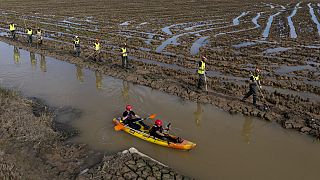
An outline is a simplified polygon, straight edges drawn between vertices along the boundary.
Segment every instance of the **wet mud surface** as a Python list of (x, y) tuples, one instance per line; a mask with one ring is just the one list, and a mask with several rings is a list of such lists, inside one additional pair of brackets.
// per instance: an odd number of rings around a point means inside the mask
[(80, 114), (78, 110), (71, 108), (54, 108), (46, 106), (40, 99), (34, 98), (24, 98), (14, 91), (7, 90), (0, 88), (0, 122), (1, 126), (0, 143), (0, 177), (6, 179), (86, 179), (99, 177), (109, 179), (121, 179), (143, 178), (148, 179), (169, 179), (173, 178), (180, 179), (188, 179), (166, 166), (143, 155), (136, 150), (127, 151), (113, 155), (108, 155), (104, 153), (90, 150), (87, 145), (71, 143), (67, 140), (77, 134), (75, 129), (70, 128), (69, 123), (76, 120)]
[[(233, 114), (239, 113), (248, 116), (253, 116), (278, 123), (285, 128), (293, 129), (319, 138), (320, 133), (320, 104), (317, 98), (320, 94), (320, 79), (319, 34), (318, 23), (320, 17), (316, 12), (319, 8), (316, 2), (311, 1), (291, 2), (283, 1), (271, 2), (267, 4), (260, 1), (230, 1), (215, 3), (215, 0), (204, 2), (200, 4), (195, 1), (187, 1), (163, 2), (160, 6), (159, 2), (150, 2), (147, 7), (143, 1), (139, 3), (125, 3), (124, 7), (118, 3), (112, 3), (108, 4), (109, 11), (100, 12), (99, 8), (107, 7), (104, 1), (83, 2), (87, 11), (72, 13), (75, 7), (64, 2), (65, 11), (56, 8), (52, 1), (43, 6), (34, 5), (31, 13), (28, 8), (32, 3), (27, 4), (17, 1), (7, 2), (0, 5), (2, 16), (0, 24), (4, 32), (9, 21), (13, 21), (18, 25), (19, 41), (13, 41), (3, 35), (0, 39), (11, 44), (34, 52), (39, 53), (95, 70), (105, 74), (139, 84), (151, 87), (180, 97), (186, 100), (213, 104), (220, 108)], [(240, 100), (248, 89), (247, 80), (256, 65), (263, 70), (263, 86), (280, 89), (281, 91), (266, 88), (262, 91), (264, 98), (260, 95), (259, 108), (253, 107), (250, 102), (242, 103)], [(27, 46), (23, 31), (25, 22), (33, 26), (41, 26), (46, 32), (44, 45), (39, 49)], [(208, 82), (209, 92), (198, 92), (195, 87), (197, 80), (196, 69), (200, 54), (206, 54), (209, 60), (207, 64)], [(134, 68), (122, 70), (119, 50), (123, 42), (127, 42), (129, 50), (129, 59)], [(92, 52), (93, 40), (98, 37), (102, 39), (102, 62), (94, 62), (88, 58)], [(72, 57), (72, 40), (73, 35), (79, 35), (82, 41), (82, 53), (80, 58)], [(205, 39), (207, 43), (199, 43), (199, 39)], [(198, 52), (193, 50), (196, 46)], [(146, 7), (141, 11), (141, 6)], [(127, 9), (123, 13), (122, 8)], [(20, 7), (18, 11), (15, 7)]]

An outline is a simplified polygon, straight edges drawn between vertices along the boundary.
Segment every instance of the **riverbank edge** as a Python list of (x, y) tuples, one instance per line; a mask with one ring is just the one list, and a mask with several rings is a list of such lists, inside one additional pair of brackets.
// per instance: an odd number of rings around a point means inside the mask
[[(77, 130), (71, 127), (69, 123), (79, 117), (79, 111), (71, 108), (58, 108), (50, 107), (43, 101), (37, 98), (27, 98), (22, 96), (17, 91), (6, 89), (0, 86), (0, 110), (1, 114), (0, 127), (2, 133), (0, 135), (0, 176), (5, 179), (19, 179), (23, 178), (32, 179), (90, 179), (98, 176), (107, 179), (130, 179), (134, 178), (151, 179), (191, 179), (191, 178), (181, 175), (174, 170), (144, 154), (133, 148), (111, 155), (104, 152), (94, 151), (84, 144), (74, 144), (68, 140), (78, 134)], [(67, 121), (58, 120), (63, 118), (59, 118), (59, 112), (62, 112), (62, 116), (73, 117)]]
[(64, 61), (84, 67), (88, 68), (92, 70), (101, 72), (106, 75), (121, 79), (126, 81), (145, 86), (173, 95), (177, 96), (185, 100), (206, 104), (212, 104), (219, 108), (232, 114), (243, 114), (241, 115), (256, 117), (271, 122), (276, 122), (286, 129), (292, 129), (305, 134), (310, 135), (316, 138), (320, 139), (320, 117), (309, 112), (310, 111), (315, 112), (319, 114), (320, 106), (315, 104), (310, 105), (306, 111), (301, 109), (303, 107), (295, 107), (292, 109), (285, 104), (284, 101), (290, 102), (290, 105), (294, 105), (296, 102), (303, 101), (307, 101), (299, 98), (288, 96), (284, 96), (280, 93), (275, 93), (271, 95), (274, 97), (269, 100), (277, 104), (268, 103), (265, 99), (258, 108), (247, 102), (241, 102), (239, 98), (214, 91), (215, 85), (219, 82), (215, 80), (208, 80), (208, 88), (214, 90), (205, 91), (198, 91), (194, 84), (190, 84), (190, 82), (196, 82), (198, 76), (183, 72), (165, 68), (155, 65), (145, 64), (141, 62), (132, 61), (133, 69), (122, 69), (121, 67), (119, 58), (113, 55), (109, 57), (104, 56), (106, 63), (96, 63), (87, 59), (85, 54), (80, 57), (74, 57), (64, 46), (52, 48), (46, 45), (48, 47), (38, 49), (25, 43), (18, 41), (13, 41), (12, 39), (5, 37), (0, 37), (0, 40), (11, 45), (21, 48), (25, 50), (42, 54)]

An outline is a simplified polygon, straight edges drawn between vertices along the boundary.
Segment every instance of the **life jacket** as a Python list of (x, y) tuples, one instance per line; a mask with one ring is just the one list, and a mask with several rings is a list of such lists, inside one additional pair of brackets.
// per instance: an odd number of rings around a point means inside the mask
[(95, 47), (95, 50), (98, 51), (101, 49), (101, 46), (99, 42), (98, 43), (94, 43)]
[(204, 61), (201, 60), (200, 63), (202, 64), (199, 64), (198, 73), (199, 74), (203, 75), (204, 73), (205, 75), (205, 66), (206, 66)]
[(27, 29), (27, 33), (28, 35), (32, 35), (33, 32), (32, 29)]
[(79, 45), (80, 44), (80, 40), (81, 39), (78, 38), (74, 39), (74, 43), (75, 45)]
[(37, 30), (37, 35), (40, 36), (41, 36), (42, 32), (41, 30)]
[(156, 132), (158, 131), (162, 133), (163, 132), (163, 128), (161, 127), (156, 126), (158, 125), (153, 125), (149, 132), (151, 136), (158, 137), (159, 136)]
[(251, 78), (253, 81), (257, 81), (261, 80), (261, 76), (260, 75), (255, 73), (256, 74), (252, 74), (251, 77)]
[(127, 49), (125, 48), (121, 48), (122, 52), (122, 56), (125, 57), (127, 56)]
[(9, 30), (12, 31), (16, 30), (15, 29), (15, 25), (14, 24), (10, 24), (9, 26)]

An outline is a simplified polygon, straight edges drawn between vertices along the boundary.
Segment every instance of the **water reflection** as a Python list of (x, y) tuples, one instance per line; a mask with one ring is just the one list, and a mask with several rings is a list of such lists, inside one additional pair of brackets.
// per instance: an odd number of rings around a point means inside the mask
[(129, 83), (127, 81), (123, 81), (122, 85), (123, 83), (122, 95), (123, 101), (125, 104), (129, 104)]
[(47, 71), (46, 60), (44, 55), (42, 53), (40, 56), (40, 68), (42, 72), (46, 72)]
[(101, 90), (102, 88), (102, 73), (98, 71), (95, 71), (96, 82), (96, 86), (97, 90)]
[(253, 119), (248, 117), (246, 117), (244, 122), (243, 125), (241, 134), (244, 139), (244, 141), (248, 144), (250, 144), (251, 140), (252, 133), (253, 127)]
[(196, 120), (196, 125), (199, 126), (201, 121), (202, 121), (202, 116), (204, 111), (202, 105), (199, 103), (197, 103), (197, 108), (195, 112), (194, 111), (195, 122)]
[(35, 55), (35, 53), (31, 52), (30, 53), (30, 59), (31, 65), (33, 70), (35, 70), (37, 62)]
[(76, 76), (78, 80), (82, 83), (84, 82), (84, 78), (83, 71), (82, 67), (81, 67), (78, 65), (76, 65)]
[(13, 52), (14, 56), (14, 60), (15, 64), (18, 64), (20, 60), (20, 52), (18, 48), (16, 47), (14, 47), (14, 54)]

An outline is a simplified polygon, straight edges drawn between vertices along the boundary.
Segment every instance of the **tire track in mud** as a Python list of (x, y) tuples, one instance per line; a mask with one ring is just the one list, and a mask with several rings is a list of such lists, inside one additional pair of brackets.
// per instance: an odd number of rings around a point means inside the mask
[(280, 14), (282, 13), (280, 12), (278, 12), (274, 14), (270, 16), (269, 16), (267, 24), (264, 30), (262, 36), (264, 37), (261, 39), (265, 40), (269, 37), (270, 31), (274, 18)]
[(290, 38), (294, 39), (297, 38), (297, 35), (294, 24), (292, 20), (292, 18), (296, 15), (297, 11), (300, 7), (301, 2), (300, 2), (298, 3), (297, 3), (294, 9), (290, 15), (290, 16), (287, 17), (287, 19), (290, 29)]
[(309, 11), (311, 18), (315, 25), (316, 25), (319, 36), (320, 36), (320, 24), (318, 19), (315, 14), (314, 10), (311, 3), (308, 3)]

